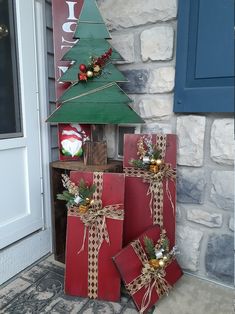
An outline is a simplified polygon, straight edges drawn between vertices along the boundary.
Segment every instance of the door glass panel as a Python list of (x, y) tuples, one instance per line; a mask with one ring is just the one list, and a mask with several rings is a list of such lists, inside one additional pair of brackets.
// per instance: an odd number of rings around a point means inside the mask
[(16, 41), (14, 19), (14, 15), (13, 0), (0, 0), (0, 72), (0, 139), (5, 138), (17, 137), (22, 136), (22, 132), (20, 110), (18, 80), (17, 58), (16, 49)]

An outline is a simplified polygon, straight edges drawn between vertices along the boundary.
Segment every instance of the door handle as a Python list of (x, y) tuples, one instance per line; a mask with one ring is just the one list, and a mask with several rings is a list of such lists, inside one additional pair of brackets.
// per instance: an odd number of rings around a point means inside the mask
[(8, 36), (9, 32), (9, 31), (6, 25), (2, 24), (0, 24), (0, 39), (4, 38), (4, 37)]

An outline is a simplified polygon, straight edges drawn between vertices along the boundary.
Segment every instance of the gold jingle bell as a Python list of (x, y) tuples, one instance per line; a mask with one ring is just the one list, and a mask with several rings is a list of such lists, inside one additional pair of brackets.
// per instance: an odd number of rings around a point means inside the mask
[(159, 266), (159, 261), (156, 259), (153, 259), (149, 260), (149, 265), (155, 269), (157, 269)]
[(156, 164), (156, 160), (153, 158), (151, 158), (150, 162), (153, 166), (154, 165)]
[(152, 165), (151, 163), (149, 170), (154, 173), (157, 173), (159, 169), (157, 165)]
[(165, 262), (162, 258), (160, 261), (159, 259), (159, 266), (163, 268), (165, 266)]
[(163, 163), (161, 159), (158, 159), (155, 161), (158, 166), (162, 165), (162, 163)]
[(88, 208), (88, 206), (86, 205), (80, 205), (79, 208), (79, 213), (84, 214), (87, 212)]
[(90, 199), (88, 198), (85, 199), (87, 205), (91, 204), (90, 203)]
[(163, 261), (167, 262), (168, 260), (168, 256), (166, 255), (163, 256)]
[(87, 74), (88, 79), (89, 78), (93, 77), (93, 72), (91, 71), (87, 71), (86, 76)]

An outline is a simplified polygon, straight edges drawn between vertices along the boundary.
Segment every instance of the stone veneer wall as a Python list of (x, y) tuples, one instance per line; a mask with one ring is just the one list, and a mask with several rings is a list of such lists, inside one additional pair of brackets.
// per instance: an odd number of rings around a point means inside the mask
[[(196, 275), (230, 285), (233, 283), (233, 239), (234, 224), (233, 213), (234, 175), (233, 170), (234, 148), (234, 130), (232, 114), (196, 114), (186, 115), (173, 113), (173, 97), (176, 50), (177, 20), (177, 0), (98, 0), (98, 4), (111, 32), (112, 38), (112, 45), (122, 54), (126, 61), (119, 66), (130, 82), (122, 86), (134, 100), (133, 108), (146, 120), (146, 125), (142, 128), (142, 132), (155, 132), (176, 133), (178, 137), (178, 178), (177, 193), (178, 197), (177, 210), (177, 241), (181, 254), (179, 258), (180, 263), (184, 269)], [(115, 137), (110, 135), (113, 128), (109, 127), (109, 135), (110, 155), (114, 154), (114, 146)]]

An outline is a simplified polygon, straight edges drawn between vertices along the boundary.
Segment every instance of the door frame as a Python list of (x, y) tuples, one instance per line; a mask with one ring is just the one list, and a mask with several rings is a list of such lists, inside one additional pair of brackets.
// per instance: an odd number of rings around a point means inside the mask
[[(44, 225), (42, 229), (33, 233), (1, 250), (0, 251), (0, 284), (1, 284), (8, 280), (27, 267), (52, 251), (52, 239), (51, 216), (50, 176), (49, 172), (50, 152), (50, 133), (49, 126), (45, 122), (49, 110), (48, 83), (47, 55), (46, 34), (46, 19), (45, 0), (29, 0), (34, 2), (34, 33), (36, 42), (35, 43), (34, 51), (36, 63), (36, 70), (37, 98), (39, 115), (38, 120), (40, 136), (41, 181), (41, 189), (43, 193), (43, 217)], [(19, 5), (20, 0), (16, 0)]]

